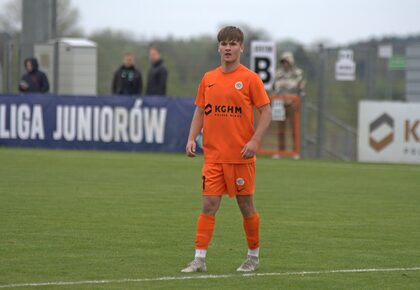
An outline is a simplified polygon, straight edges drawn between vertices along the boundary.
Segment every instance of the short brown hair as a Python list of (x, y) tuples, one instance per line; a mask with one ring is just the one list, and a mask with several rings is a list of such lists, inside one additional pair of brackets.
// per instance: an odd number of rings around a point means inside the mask
[(217, 38), (218, 42), (225, 41), (237, 41), (241, 43), (242, 44), (244, 40), (244, 35), (242, 31), (238, 27), (232, 26), (226, 26), (220, 30), (217, 36)]

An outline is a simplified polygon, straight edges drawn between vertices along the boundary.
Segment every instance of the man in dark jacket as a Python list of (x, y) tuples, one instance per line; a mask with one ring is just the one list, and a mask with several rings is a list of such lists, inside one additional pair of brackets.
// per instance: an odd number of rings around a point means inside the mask
[(146, 95), (151, 95), (166, 96), (166, 85), (168, 74), (166, 67), (165, 67), (161, 58), (160, 51), (155, 47), (150, 47), (149, 52), (150, 68), (149, 68), (147, 84)]
[(131, 53), (125, 53), (123, 59), (123, 64), (114, 74), (112, 85), (112, 93), (116, 95), (141, 95), (143, 86), (142, 80), (142, 76), (139, 70), (135, 66), (135, 56)]
[(24, 60), (24, 65), (27, 73), (23, 74), (20, 81), (19, 86), (19, 91), (27, 93), (47, 93), (49, 90), (49, 84), (47, 76), (43, 72), (38, 69), (38, 62), (36, 58), (28, 58)]

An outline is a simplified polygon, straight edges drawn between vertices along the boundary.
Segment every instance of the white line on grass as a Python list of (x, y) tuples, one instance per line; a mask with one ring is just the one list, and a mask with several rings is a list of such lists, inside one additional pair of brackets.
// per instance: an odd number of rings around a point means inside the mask
[(36, 283), (26, 283), (16, 284), (0, 285), (0, 288), (34, 287), (49, 286), (61, 286), (82, 285), (101, 284), (132, 283), (147, 282), (170, 281), (201, 279), (220, 279), (225, 278), (248, 277), (275, 276), (308, 275), (330, 274), (337, 273), (358, 273), (381, 272), (415, 271), (419, 271), (420, 267), (411, 267), (409, 268), (393, 268), (349, 269), (328, 270), (314, 271), (306, 271), (263, 273), (230, 274), (212, 275), (202, 275), (182, 276), (147, 278), (141, 278), (135, 279), (131, 278), (110, 280), (101, 280), (69, 281), (46, 282)]

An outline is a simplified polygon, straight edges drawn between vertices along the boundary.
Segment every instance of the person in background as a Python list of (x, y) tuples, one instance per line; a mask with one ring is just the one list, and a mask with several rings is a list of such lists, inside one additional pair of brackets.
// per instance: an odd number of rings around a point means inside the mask
[(21, 79), (19, 83), (19, 91), (26, 93), (47, 93), (49, 90), (49, 82), (46, 74), (38, 69), (38, 62), (36, 58), (28, 58), (24, 60), (24, 64), (26, 71), (26, 73), (22, 75)]
[(149, 55), (150, 67), (148, 73), (147, 86), (146, 91), (146, 95), (150, 95), (165, 96), (166, 94), (166, 85), (168, 76), (168, 72), (165, 66), (159, 50), (157, 47), (152, 46), (149, 50)]
[[(284, 52), (279, 61), (280, 66), (276, 72), (271, 96), (297, 96), (301, 97), (305, 95), (305, 82), (302, 70), (295, 65), (293, 54), (290, 52)], [(279, 150), (285, 150), (287, 141), (286, 138), (286, 132), (291, 130), (293, 141), (294, 139), (295, 129), (293, 128), (294, 106), (292, 102), (287, 100), (284, 102), (285, 116), (285, 121), (279, 121)]]
[(123, 59), (123, 63), (121, 67), (114, 73), (112, 84), (112, 94), (117, 95), (141, 95), (142, 93), (143, 85), (142, 76), (139, 70), (135, 66), (135, 56), (130, 52), (124, 54)]

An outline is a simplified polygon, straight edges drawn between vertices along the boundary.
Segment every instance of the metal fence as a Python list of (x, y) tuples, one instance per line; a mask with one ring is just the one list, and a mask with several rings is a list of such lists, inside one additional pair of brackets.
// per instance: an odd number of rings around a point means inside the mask
[[(326, 48), (299, 48), (294, 51), (296, 64), (303, 69), (307, 80), (307, 94), (301, 106), (302, 126), (302, 136), (301, 140), (303, 147), (302, 158), (316, 158), (350, 160), (356, 160), (357, 134), (356, 130), (357, 126), (358, 104), (360, 100), (372, 99), (377, 100), (405, 100), (405, 71), (389, 69), (388, 60), (378, 56), (378, 42), (371, 42), (347, 47), (353, 50), (356, 67), (356, 79), (350, 82), (336, 81), (334, 75), (338, 52), (342, 47)], [(169, 73), (168, 94), (178, 96), (194, 96), (202, 74), (218, 64), (218, 56), (213, 44), (204, 39), (196, 39), (194, 43), (171, 41), (161, 41), (160, 45)], [(97, 37), (98, 47), (98, 94), (109, 94), (111, 79), (114, 71), (120, 64), (123, 51), (132, 51), (136, 54), (139, 66), (145, 78), (147, 73), (147, 50), (148, 46), (145, 42), (137, 41), (128, 42), (108, 40)], [(19, 61), (19, 43), (2, 38), (0, 47), (3, 78), (3, 92), (16, 90), (19, 77), (19, 69), (22, 65)], [(405, 46), (393, 44), (393, 51), (394, 55), (405, 55)]]
[[(308, 93), (302, 105), (302, 141), (303, 157), (308, 158), (337, 159), (350, 161), (357, 159), (357, 132), (358, 104), (360, 100), (405, 100), (405, 72), (403, 67), (395, 69), (389, 66), (389, 59), (378, 56), (379, 43), (372, 43), (345, 48), (352, 49), (356, 66), (355, 80), (351, 81), (336, 81), (335, 76), (335, 66), (340, 48), (326, 48), (321, 47), (316, 51), (312, 52), (312, 57), (315, 68), (311, 74), (307, 74), (308, 82)], [(393, 55), (405, 55), (405, 46), (393, 46)]]
[[(357, 156), (357, 130), (353, 127), (350, 126), (341, 120), (331, 115), (325, 114), (325, 138), (323, 141), (323, 146), (321, 149), (321, 158), (336, 159), (348, 161), (356, 160)], [(306, 123), (306, 133), (303, 140), (304, 152), (304, 157), (309, 158), (317, 158), (319, 150), (318, 149), (319, 143), (317, 139), (317, 131), (311, 128), (310, 124)], [(314, 119), (319, 113), (318, 107), (312, 103), (307, 103), (305, 107), (307, 118)]]

